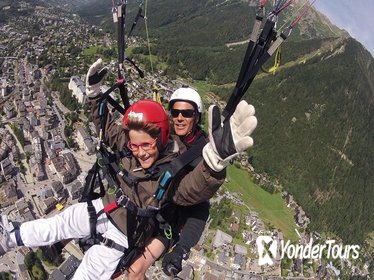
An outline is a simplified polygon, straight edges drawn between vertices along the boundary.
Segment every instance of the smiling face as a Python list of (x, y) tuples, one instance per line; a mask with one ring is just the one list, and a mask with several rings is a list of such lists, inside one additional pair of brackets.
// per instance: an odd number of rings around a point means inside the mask
[(129, 140), (131, 144), (131, 148), (133, 155), (139, 162), (143, 169), (147, 169), (151, 167), (155, 163), (159, 156), (159, 152), (157, 148), (156, 142), (156, 138), (151, 137), (149, 134), (141, 130), (129, 130)]
[[(193, 131), (194, 126), (198, 121), (199, 115), (196, 111), (195, 114), (191, 117), (184, 117), (181, 112), (176, 116), (172, 116), (172, 119), (174, 127), (175, 134), (181, 137), (185, 137)], [(178, 101), (173, 104), (172, 110), (194, 110), (194, 109), (193, 105), (188, 102), (180, 101)]]

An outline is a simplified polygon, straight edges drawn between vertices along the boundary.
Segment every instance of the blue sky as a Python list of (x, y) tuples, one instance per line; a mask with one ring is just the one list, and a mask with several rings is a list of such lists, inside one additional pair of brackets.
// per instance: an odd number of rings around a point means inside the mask
[(374, 0), (317, 0), (314, 5), (317, 9), (328, 17), (335, 25), (348, 31), (350, 35), (365, 46), (371, 53), (374, 57)]

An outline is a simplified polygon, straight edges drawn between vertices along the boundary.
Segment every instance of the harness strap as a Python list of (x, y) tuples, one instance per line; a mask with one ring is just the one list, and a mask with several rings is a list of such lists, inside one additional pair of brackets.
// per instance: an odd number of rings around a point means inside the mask
[(178, 177), (178, 174), (185, 169), (186, 166), (190, 164), (193, 165), (194, 161), (201, 157), (203, 148), (207, 143), (205, 138), (201, 136), (192, 147), (172, 161), (169, 167), (166, 171), (162, 173), (158, 182), (158, 188), (154, 195), (158, 201), (162, 200), (168, 188), (172, 182), (174, 178)]
[(206, 144), (207, 142), (205, 138), (206, 137), (201, 137), (195, 141), (194, 145), (185, 152), (180, 155), (175, 159), (171, 162), (171, 169), (174, 176), (175, 176), (189, 164), (191, 163), (198, 158), (201, 157), (203, 148)]
[(97, 217), (95, 208), (93, 205), (91, 200), (88, 200), (87, 203), (87, 208), (89, 216), (89, 221), (90, 227), (91, 237), (93, 237), (97, 234), (96, 233)]
[(120, 207), (123, 207), (127, 209), (136, 216), (142, 217), (149, 218), (155, 217), (159, 209), (155, 207), (149, 206), (146, 207), (148, 208), (140, 208), (125, 195), (123, 193), (120, 189), (117, 193), (117, 200), (109, 204), (97, 213), (96, 218), (105, 213), (107, 214)]
[(126, 252), (128, 248), (125, 247), (108, 238), (104, 237), (100, 234), (97, 234), (97, 238), (100, 242), (102, 244), (106, 246), (107, 247), (115, 249), (121, 252)]
[(98, 159), (100, 159), (99, 163), (101, 168), (103, 169), (107, 168), (110, 175), (114, 175), (115, 174), (121, 176), (126, 183), (127, 184), (131, 187), (134, 187), (139, 181), (143, 180), (145, 181), (150, 179), (150, 175), (143, 178), (138, 177), (131, 175), (128, 171), (121, 168), (120, 167), (117, 162), (118, 159), (116, 155), (112, 154), (108, 151), (103, 143), (102, 143), (99, 151), (97, 154)]

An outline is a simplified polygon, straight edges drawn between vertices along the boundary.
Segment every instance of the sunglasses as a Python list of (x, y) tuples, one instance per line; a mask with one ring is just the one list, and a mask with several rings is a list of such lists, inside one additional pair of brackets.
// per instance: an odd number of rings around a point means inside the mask
[(174, 118), (178, 117), (180, 113), (185, 118), (192, 118), (195, 114), (195, 110), (191, 109), (180, 110), (178, 109), (171, 109), (170, 112), (171, 112), (171, 116)]
[(129, 141), (127, 143), (127, 147), (133, 152), (135, 152), (139, 150), (140, 147), (143, 151), (147, 151), (153, 149), (157, 140), (157, 138), (152, 142), (146, 142), (138, 144), (133, 143)]

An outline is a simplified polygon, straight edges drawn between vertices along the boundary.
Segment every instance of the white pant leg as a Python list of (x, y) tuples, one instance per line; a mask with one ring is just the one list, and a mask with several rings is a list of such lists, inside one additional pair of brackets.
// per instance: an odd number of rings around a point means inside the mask
[(95, 245), (85, 252), (85, 253), (81, 263), (76, 271), (72, 280), (109, 280), (115, 271), (120, 259), (123, 255), (123, 253), (115, 249), (109, 248), (103, 245)]
[[(21, 238), (25, 246), (33, 247), (49, 245), (61, 240), (72, 238), (81, 238), (90, 235), (89, 216), (86, 203), (78, 203), (67, 208), (60, 214), (47, 219), (40, 219), (24, 223), (20, 227)], [(103, 245), (94, 245), (86, 252), (81, 263), (76, 272), (73, 279), (79, 280), (84, 279), (109, 279), (114, 272), (123, 253), (115, 249), (109, 248)], [(97, 232), (102, 233), (104, 237), (112, 240), (121, 246), (128, 247), (127, 237), (116, 228), (109, 220), (104, 213), (98, 217), (97, 226)], [(92, 202), (97, 213), (104, 207), (101, 199), (97, 199)]]
[[(90, 234), (89, 217), (86, 203), (78, 203), (67, 208), (61, 213), (53, 217), (45, 219), (43, 218), (23, 223), (20, 227), (20, 236), (25, 246), (32, 247), (50, 245), (58, 241), (73, 238), (80, 238), (88, 236)], [(97, 200), (93, 201), (96, 211), (100, 211), (100, 203), (102, 208), (101, 198), (99, 204)]]
[[(25, 246), (30, 247), (34, 247), (50, 245), (62, 240), (73, 238), (82, 238), (90, 235), (89, 215), (87, 209), (87, 203), (78, 203), (67, 208), (61, 213), (53, 217), (45, 219), (39, 219), (23, 223), (20, 227), (20, 232), (21, 238)], [(105, 213), (104, 213), (98, 217), (96, 228), (98, 232), (103, 234), (103, 236), (117, 242), (123, 246), (128, 247), (127, 241), (127, 237), (114, 226), (107, 217)], [(97, 213), (104, 208), (101, 198), (91, 201)]]
[[(103, 245), (95, 245), (85, 252), (85, 253), (81, 263), (74, 275), (73, 280), (105, 280), (110, 279), (118, 265), (119, 261), (123, 255), (123, 253), (115, 249), (109, 248)], [(98, 218), (98, 225), (97, 230), (105, 237), (112, 240), (118, 244), (127, 248), (128, 246), (128, 242), (127, 237), (114, 226), (107, 218), (105, 213)]]

